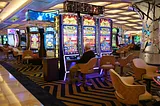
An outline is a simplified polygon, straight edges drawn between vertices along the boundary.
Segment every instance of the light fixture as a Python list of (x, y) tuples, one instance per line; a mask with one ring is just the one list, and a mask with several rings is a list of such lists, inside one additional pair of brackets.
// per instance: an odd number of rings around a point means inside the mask
[(105, 11), (105, 13), (115, 14), (116, 13), (123, 12), (123, 10), (108, 10), (110, 11)]
[(118, 17), (117, 19), (123, 20), (127, 20), (131, 18), (132, 17), (125, 17), (121, 16), (123, 17)]
[(130, 22), (142, 22), (142, 20), (138, 19), (134, 19), (136, 20), (127, 20)]
[(7, 2), (0, 2), (0, 8), (4, 8), (7, 4)]
[(128, 26), (134, 26), (138, 24), (136, 24), (124, 24)]
[(112, 3), (110, 2), (90, 2), (92, 3), (87, 3), (89, 4), (101, 6), (102, 6)]
[(121, 24), (128, 23), (127, 21), (116, 21), (115, 23)]
[(138, 15), (132, 15), (133, 17), (140, 18), (140, 16)]
[(124, 12), (119, 14), (125, 15), (129, 15), (138, 14), (135, 12)]
[(133, 27), (137, 29), (142, 29), (142, 27)]
[(119, 17), (119, 15), (105, 15), (105, 17), (112, 18)]
[(119, 8), (129, 5), (129, 3), (115, 3), (117, 4), (111, 4), (104, 7), (106, 8)]

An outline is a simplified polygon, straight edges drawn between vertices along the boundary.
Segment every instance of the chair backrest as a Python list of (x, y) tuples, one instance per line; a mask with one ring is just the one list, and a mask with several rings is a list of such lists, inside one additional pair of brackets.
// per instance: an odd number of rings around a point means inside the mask
[(145, 61), (139, 58), (135, 58), (137, 59), (133, 59), (133, 71), (135, 75), (135, 77), (137, 80), (141, 80), (144, 78), (142, 77), (145, 73), (146, 75), (146, 68), (145, 70), (146, 64), (147, 63), (143, 62)]
[(97, 62), (97, 58), (91, 58), (87, 63), (83, 64), (79, 64), (79, 66), (82, 74), (83, 73), (90, 73), (93, 69), (95, 66)]
[(33, 52), (30, 50), (25, 50), (22, 55), (22, 59), (23, 58), (26, 56), (31, 56), (32, 57), (33, 56)]
[(118, 100), (123, 103), (128, 104), (138, 104), (139, 102), (139, 95), (143, 94), (144, 92), (145, 94), (145, 87), (141, 85), (130, 85), (128, 84), (124, 81), (123, 80), (113, 69), (110, 69), (110, 74), (113, 86), (115, 90), (115, 95)]
[(113, 56), (104, 55), (106, 56), (102, 56), (102, 58), (100, 60), (100, 66), (107, 64), (110, 64), (115, 65), (115, 57)]

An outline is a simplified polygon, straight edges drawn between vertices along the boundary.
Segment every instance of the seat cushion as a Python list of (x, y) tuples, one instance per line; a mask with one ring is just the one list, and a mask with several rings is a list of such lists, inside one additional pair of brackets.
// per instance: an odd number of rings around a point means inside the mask
[(145, 92), (145, 93), (139, 96), (139, 100), (151, 100), (152, 99), (152, 95), (146, 91)]
[(159, 76), (160, 74), (156, 73), (147, 73), (143, 75), (143, 78), (146, 79), (151, 79), (156, 76)]
[(110, 64), (106, 64), (108, 65), (102, 65), (101, 68), (104, 69), (114, 69), (114, 66)]

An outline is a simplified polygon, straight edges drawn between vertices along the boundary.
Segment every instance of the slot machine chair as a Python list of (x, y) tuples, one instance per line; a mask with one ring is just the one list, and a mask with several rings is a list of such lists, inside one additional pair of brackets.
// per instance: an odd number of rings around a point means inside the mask
[[(100, 66), (101, 72), (100, 70), (100, 74), (101, 76), (104, 70), (105, 73), (105, 77), (108, 77), (107, 76), (107, 72), (111, 69), (115, 69), (115, 64), (116, 66), (115, 61), (115, 57), (114, 56), (104, 55), (106, 56), (102, 56), (102, 58), (100, 60)], [(108, 80), (109, 79), (107, 79), (107, 80)], [(105, 78), (105, 79), (106, 79), (106, 78)]]
[(117, 74), (112, 68), (110, 71), (110, 74), (113, 86), (115, 90), (115, 95), (118, 100), (122, 103), (130, 105), (138, 105), (139, 103), (139, 101), (146, 100), (150, 100), (152, 99), (152, 95), (146, 91), (146, 89), (144, 85), (133, 85), (134, 81), (134, 79), (131, 75), (131, 77), (122, 77)]
[(26, 59), (27, 63), (27, 65), (29, 60), (34, 58), (33, 52), (30, 50), (25, 50), (22, 55), (22, 62), (23, 64)]
[(151, 81), (154, 79), (151, 79), (155, 76), (156, 76), (160, 75), (160, 73), (159, 75), (156, 71), (158, 70), (158, 67), (149, 65), (146, 64), (145, 61), (139, 58), (135, 58), (137, 59), (133, 59), (133, 70), (135, 77), (136, 80), (146, 80), (147, 86), (147, 91), (151, 92), (150, 91), (151, 87)]
[(97, 62), (97, 58), (94, 58), (90, 59), (87, 63), (83, 64), (78, 64), (78, 65), (80, 69), (78, 70), (82, 73), (83, 81), (83, 82), (78, 84), (77, 86), (79, 86), (84, 85), (82, 86), (92, 85), (92, 84), (87, 82), (86, 78), (86, 74), (90, 74), (94, 72), (94, 67), (95, 67)]

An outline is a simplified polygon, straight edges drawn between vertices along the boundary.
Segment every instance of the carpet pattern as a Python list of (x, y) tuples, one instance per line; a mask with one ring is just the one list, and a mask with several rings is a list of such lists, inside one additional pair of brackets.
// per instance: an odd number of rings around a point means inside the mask
[[(56, 81), (48, 82), (44, 81), (43, 77), (42, 66), (38, 65), (31, 65), (17, 64), (15, 60), (14, 59), (9, 61), (4, 61), (16, 68), (16, 70), (20, 72), (34, 82), (40, 86), (46, 91), (48, 92), (55, 97), (60, 100), (65, 104), (69, 106), (128, 106), (124, 104), (123, 104), (118, 101), (114, 95), (114, 89), (111, 82), (107, 81), (102, 81), (100, 77), (98, 76), (90, 79), (90, 82), (94, 85), (85, 87), (79, 86), (81, 87), (79, 87), (74, 84), (68, 84), (63, 81)], [(152, 87), (151, 91), (152, 95), (157, 95), (156, 91), (160, 88), (156, 83), (152, 81)], [(142, 101), (139, 106), (152, 106), (152, 102), (150, 101)], [(125, 68), (124, 67), (124, 72), (128, 75), (133, 75), (133, 73), (129, 67)], [(145, 81), (136, 81), (135, 84), (145, 84)], [(119, 69), (119, 67), (117, 67), (116, 70), (117, 72)]]

